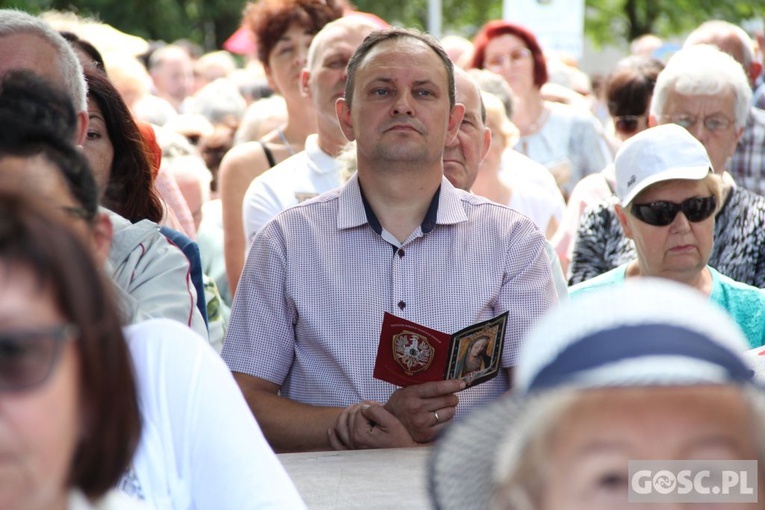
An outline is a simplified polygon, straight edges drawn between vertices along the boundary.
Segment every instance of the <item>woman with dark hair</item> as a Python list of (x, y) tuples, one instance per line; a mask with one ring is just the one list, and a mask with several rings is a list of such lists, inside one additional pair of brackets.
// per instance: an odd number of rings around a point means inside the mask
[(258, 46), (258, 57), (263, 65), (270, 87), (285, 99), (287, 111), (287, 121), (258, 141), (241, 144), (231, 149), (222, 160), (219, 171), (219, 182), (223, 213), (224, 247), (227, 273), (232, 294), (235, 292), (244, 263), (247, 248), (242, 215), (242, 202), (248, 186), (254, 178), (288, 157), (304, 149), (305, 138), (316, 131), (316, 121), (314, 108), (311, 99), (300, 92), (300, 74), (306, 62), (307, 50), (315, 34), (327, 23), (341, 16), (342, 10), (335, 0), (259, 0), (248, 5), (244, 15), (244, 23), (253, 30)]
[(0, 450), (6, 452), (4, 466), (0, 474), (0, 508), (34, 508), (99, 509), (144, 508), (138, 501), (133, 506), (123, 495), (109, 491), (125, 472), (136, 449), (141, 431), (141, 422), (132, 368), (117, 312), (86, 247), (55, 217), (48, 213), (49, 206), (35, 206), (32, 202), (6, 190), (0, 190), (0, 410)]
[[(614, 133), (611, 142), (615, 150), (626, 140), (648, 127), (649, 107), (655, 83), (664, 65), (659, 61), (649, 57), (637, 56), (630, 56), (619, 61), (607, 79), (605, 87), (605, 99), (614, 128)], [(616, 183), (613, 163), (609, 164), (599, 172), (585, 177), (575, 186), (570, 195), (560, 227), (551, 241), (557, 252), (563, 268), (566, 272), (572, 258), (577, 232), (582, 216), (587, 208), (596, 204), (602, 200), (614, 197)]]
[(612, 161), (612, 156), (597, 120), (589, 113), (576, 107), (545, 101), (540, 90), (548, 79), (546, 62), (541, 48), (534, 35), (527, 28), (505, 21), (498, 20), (487, 23), (474, 38), (474, 53), (471, 67), (489, 70), (503, 76), (512, 89), (517, 99), (512, 121), (519, 128), (521, 136), (514, 148), (550, 169), (566, 195), (580, 179), (586, 175), (599, 171)]
[(106, 207), (134, 223), (143, 219), (147, 219), (159, 223), (163, 216), (163, 207), (153, 185), (153, 178), (151, 156), (139, 128), (117, 90), (104, 74), (86, 69), (85, 73), (88, 84), (88, 109), (89, 119), (87, 137), (83, 147), (97, 181), (102, 196), (101, 203)]

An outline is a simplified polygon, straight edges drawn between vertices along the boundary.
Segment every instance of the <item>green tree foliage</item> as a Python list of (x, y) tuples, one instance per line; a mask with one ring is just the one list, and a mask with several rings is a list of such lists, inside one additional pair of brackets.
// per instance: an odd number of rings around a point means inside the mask
[(33, 13), (51, 9), (63, 11), (73, 11), (83, 16), (93, 17), (109, 24), (125, 32), (153, 40), (173, 41), (179, 39), (189, 39), (201, 45), (208, 50), (216, 49), (240, 26), (241, 14), (245, 4), (245, 0), (49, 0), (0, 0), (0, 7), (18, 8)]
[[(80, 14), (95, 16), (121, 30), (150, 39), (170, 41), (181, 38), (191, 39), (209, 49), (217, 48), (239, 25), (246, 0), (0, 0), (0, 7), (14, 7), (33, 12), (49, 9), (74, 10)], [(723, 19), (734, 22), (765, 16), (765, 0), (586, 0), (585, 31), (588, 37), (597, 44), (630, 40), (639, 35), (650, 32), (666, 37), (685, 32), (707, 19)], [(471, 37), (485, 21), (501, 17), (502, 0), (441, 0), (443, 11), (443, 34), (455, 34)], [(372, 12), (398, 26), (427, 28), (427, 0), (352, 0), (359, 10)]]

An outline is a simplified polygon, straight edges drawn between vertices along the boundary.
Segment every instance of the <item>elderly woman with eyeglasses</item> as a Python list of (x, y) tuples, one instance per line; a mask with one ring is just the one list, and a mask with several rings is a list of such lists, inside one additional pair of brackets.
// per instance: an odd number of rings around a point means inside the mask
[(617, 203), (615, 213), (626, 236), (634, 241), (637, 258), (593, 279), (573, 286), (569, 293), (572, 298), (607, 287), (627, 283), (633, 278), (646, 277), (664, 278), (688, 285), (704, 294), (727, 311), (740, 326), (752, 347), (765, 345), (765, 291), (730, 279), (707, 265), (714, 241), (714, 216), (720, 205), (722, 194), (720, 179), (713, 171), (712, 163), (703, 145), (684, 128), (674, 124), (652, 127), (627, 140), (617, 153), (615, 162)]
[[(651, 104), (649, 125), (676, 123), (685, 128), (705, 146), (716, 175), (721, 177), (722, 190), (715, 221), (714, 236), (715, 242), (709, 257), (709, 265), (732, 279), (761, 288), (765, 287), (765, 198), (736, 185), (726, 171), (726, 166), (744, 130), (751, 96), (751, 89), (743, 69), (733, 58), (711, 46), (699, 45), (682, 49), (673, 56), (659, 75)], [(570, 270), (569, 284), (576, 284), (603, 273), (634, 259), (636, 248), (632, 240), (624, 235), (611, 201), (601, 203), (585, 212), (578, 230)]]

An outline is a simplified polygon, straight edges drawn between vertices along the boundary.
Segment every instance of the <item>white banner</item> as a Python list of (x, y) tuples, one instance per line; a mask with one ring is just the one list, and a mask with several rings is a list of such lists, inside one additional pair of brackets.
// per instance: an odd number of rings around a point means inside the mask
[(503, 19), (523, 25), (533, 32), (545, 52), (564, 52), (581, 61), (583, 53), (584, 21), (584, 0), (503, 0)]

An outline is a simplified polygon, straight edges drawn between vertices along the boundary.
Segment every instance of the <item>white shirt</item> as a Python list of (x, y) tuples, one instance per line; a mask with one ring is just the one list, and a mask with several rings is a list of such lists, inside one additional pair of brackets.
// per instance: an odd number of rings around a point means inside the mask
[(243, 202), (243, 219), (246, 237), (249, 245), (257, 232), (271, 219), (280, 212), (303, 201), (340, 186), (342, 182), (340, 165), (333, 157), (319, 148), (316, 133), (306, 137), (305, 150), (292, 156), (268, 170), (253, 180), (247, 190)]
[(139, 446), (130, 469), (120, 484), (123, 491), (147, 501), (159, 510), (202, 509), (230, 510), (253, 509), (305, 509), (304, 505), (294, 486), (265, 439), (228, 368), (207, 342), (187, 328), (170, 320), (155, 319), (126, 327), (124, 331), (134, 364), (143, 428)]

